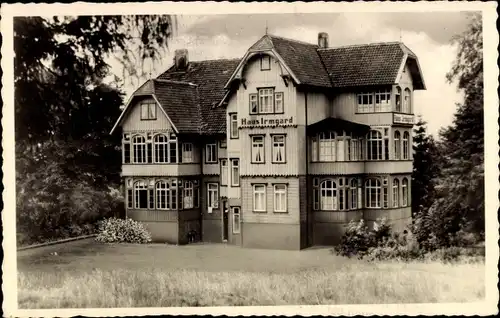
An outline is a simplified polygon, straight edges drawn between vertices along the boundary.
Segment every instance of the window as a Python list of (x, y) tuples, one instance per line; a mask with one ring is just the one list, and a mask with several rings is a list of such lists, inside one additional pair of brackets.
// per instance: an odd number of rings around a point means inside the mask
[(174, 133), (170, 134), (169, 145), (170, 156), (169, 161), (171, 163), (176, 163), (177, 161), (177, 138)]
[(268, 55), (263, 55), (260, 60), (261, 70), (270, 70), (271, 68), (271, 57)]
[(320, 206), (321, 210), (337, 210), (337, 190), (336, 183), (332, 180), (326, 180), (321, 183), (320, 188)]
[(141, 180), (142, 181), (137, 181), (134, 185), (135, 206), (136, 209), (147, 209), (148, 207), (148, 191), (146, 182)]
[(334, 132), (327, 132), (325, 133), (320, 133), (319, 138), (319, 161), (335, 161), (335, 137)]
[(365, 204), (366, 208), (380, 208), (381, 206), (380, 198), (381, 196), (381, 185), (380, 180), (376, 179), (368, 179), (365, 183)]
[(227, 186), (228, 182), (228, 164), (227, 159), (222, 159), (220, 160), (221, 178), (221, 186)]
[(402, 181), (402, 206), (404, 207), (408, 206), (408, 179), (406, 178), (405, 177)]
[(401, 89), (398, 85), (396, 88), (395, 101), (395, 111), (397, 112), (401, 112)]
[(345, 161), (345, 140), (343, 139), (338, 139), (337, 142), (337, 161)]
[(375, 93), (375, 106), (374, 111), (377, 112), (390, 112), (391, 110), (391, 100), (390, 102), (391, 96), (391, 90), (389, 89), (383, 89), (385, 90), (380, 90), (376, 92)]
[(406, 130), (403, 134), (403, 159), (407, 160), (409, 157), (409, 134)]
[(358, 99), (358, 107), (357, 112), (362, 113), (374, 112), (373, 111), (373, 95), (372, 93), (368, 93), (362, 92), (363, 93), (358, 93), (357, 97)]
[(186, 163), (190, 163), (193, 162), (193, 144), (191, 143), (183, 143), (182, 146), (182, 162)]
[(205, 157), (206, 159), (206, 163), (216, 163), (217, 161), (217, 146), (214, 142), (213, 144), (207, 144), (206, 147)]
[(131, 150), (130, 135), (128, 134), (124, 134), (123, 137), (122, 141), (123, 155), (123, 163), (130, 163), (131, 161)]
[(277, 184), (275, 185), (274, 186), (274, 212), (286, 212), (287, 210), (287, 185), (283, 184)]
[(403, 111), (405, 113), (411, 113), (411, 92), (409, 88), (406, 88), (404, 91)]
[(311, 140), (311, 150), (312, 156), (311, 161), (314, 162), (318, 161), (318, 140), (316, 136), (313, 136)]
[(258, 94), (250, 94), (249, 97), (250, 110), (250, 114), (257, 114), (259, 113), (258, 108)]
[(276, 92), (274, 98), (275, 96), (275, 113), (282, 113), (284, 112), (283, 101), (283, 93), (281, 92)]
[(361, 144), (362, 144), (359, 139), (355, 138), (354, 138), (350, 140), (349, 148), (350, 157), (349, 155), (349, 160), (354, 161), (361, 160)]
[(133, 154), (134, 158), (133, 162), (136, 163), (146, 163), (147, 158), (146, 157), (146, 145), (145, 138), (142, 136), (134, 136), (133, 139)]
[(170, 209), (171, 207), (171, 201), (172, 199), (170, 189), (170, 184), (165, 181), (160, 181), (158, 182), (157, 182), (155, 187), (156, 193), (156, 208), (162, 210)]
[(264, 146), (264, 136), (252, 136), (252, 147), (251, 151), (252, 157), (252, 163), (264, 163), (265, 161)]
[(208, 183), (207, 186), (207, 206), (210, 207), (214, 208), (218, 208), (218, 201), (219, 197), (218, 192), (218, 184), (216, 183)]
[(396, 160), (400, 160), (401, 158), (401, 139), (400, 132), (396, 130), (394, 133), (394, 156)]
[(260, 212), (265, 212), (266, 210), (266, 185), (258, 184), (260, 185), (254, 185), (253, 188), (253, 211)]
[(233, 207), (232, 210), (233, 219), (232, 220), (232, 228), (233, 234), (237, 234), (240, 233), (240, 225), (241, 221), (240, 208), (238, 207)]
[(273, 145), (272, 146), (272, 162), (275, 163), (284, 163), (285, 161), (285, 135), (273, 135), (272, 138)]
[(183, 208), (186, 209), (194, 208), (194, 189), (193, 182), (191, 181), (187, 181), (184, 183), (183, 204)]
[(142, 104), (141, 105), (141, 120), (152, 120), (156, 119), (156, 104), (154, 103), (144, 103)]
[(219, 147), (224, 149), (227, 148), (227, 140), (225, 139), (221, 140), (220, 139), (219, 146)]
[(313, 210), (319, 210), (319, 187), (319, 178), (313, 178)]
[(392, 193), (393, 195), (393, 207), (396, 208), (399, 206), (399, 180), (395, 178), (393, 181)]
[(274, 88), (262, 88), (258, 90), (259, 110), (259, 114), (273, 113), (274, 103)]
[(351, 205), (350, 208), (353, 209), (357, 209), (357, 180), (355, 179), (351, 179), (350, 184), (350, 201)]
[(239, 159), (231, 159), (231, 186), (235, 187), (239, 186)]
[(237, 139), (239, 136), (238, 128), (237, 123), (237, 114), (231, 114), (230, 117), (230, 138), (233, 139)]
[(133, 209), (133, 190), (131, 189), (127, 189), (127, 208), (131, 209), (132, 207)]
[(374, 130), (373, 130), (368, 133), (368, 138), (367, 142), (368, 148), (368, 160), (381, 160), (383, 159), (382, 154), (383, 156), (382, 141), (382, 136), (381, 132)]

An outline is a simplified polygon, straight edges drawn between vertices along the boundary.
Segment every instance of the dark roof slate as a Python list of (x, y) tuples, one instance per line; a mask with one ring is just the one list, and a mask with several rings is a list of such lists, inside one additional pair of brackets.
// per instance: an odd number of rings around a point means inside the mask
[(358, 133), (358, 134), (363, 135), (367, 133), (370, 129), (370, 126), (333, 117), (328, 117), (318, 122), (308, 125), (308, 134), (313, 134), (319, 132), (333, 131), (342, 132), (342, 131)]
[(332, 81), (332, 86), (336, 88), (340, 88), (375, 85), (387, 85), (395, 83), (398, 72), (404, 57), (405, 53), (400, 43), (379, 43), (375, 44), (361, 45), (324, 49), (317, 50)]
[(199, 112), (202, 133), (212, 134), (219, 133), (225, 133), (226, 127), (225, 112), (225, 108), (215, 107), (223, 98), (226, 93), (224, 85), (235, 70), (241, 59), (219, 59), (221, 60), (190, 61), (186, 70), (178, 70), (173, 66), (157, 77), (160, 80), (170, 80), (193, 83), (198, 86), (198, 90), (200, 105), (200, 114)]

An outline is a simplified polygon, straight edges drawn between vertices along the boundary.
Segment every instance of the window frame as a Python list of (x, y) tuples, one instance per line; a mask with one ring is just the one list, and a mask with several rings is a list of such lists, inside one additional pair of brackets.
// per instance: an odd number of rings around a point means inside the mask
[[(240, 234), (241, 232), (241, 208), (238, 206), (233, 206), (235, 207), (231, 207), (232, 221), (232, 233), (235, 234)], [(238, 224), (236, 228), (235, 224)], [(236, 214), (236, 210), (238, 211)], [(237, 229), (237, 230), (234, 229), (238, 228)], [(237, 219), (236, 217), (237, 215)]]
[[(320, 190), (319, 195), (319, 209), (322, 211), (337, 211), (339, 207), (339, 188), (337, 187), (337, 183), (335, 179), (329, 179), (325, 179), (320, 182), (319, 189)], [(328, 208), (326, 200), (330, 197), (326, 194), (331, 191), (331, 208)], [(332, 183), (330, 187), (326, 186), (328, 182)]]
[[(366, 160), (369, 161), (379, 161), (384, 160), (384, 134), (380, 131), (376, 129), (373, 129), (368, 132), (366, 140), (367, 146), (367, 156)], [(375, 154), (376, 159), (373, 158), (373, 148), (375, 143), (375, 147), (376, 151)], [(376, 134), (377, 138), (373, 138), (373, 134)]]
[[(227, 158), (221, 158), (220, 161), (220, 185), (223, 186), (227, 186), (229, 182), (229, 169), (228, 162)], [(224, 176), (224, 170), (225, 172), (225, 179)]]
[[(181, 152), (182, 163), (193, 163), (194, 161), (194, 147), (193, 143), (189, 142), (186, 142), (182, 143), (182, 154)], [(191, 148), (190, 152), (186, 149), (189, 145)], [(186, 154), (190, 154), (190, 156), (188, 157), (184, 155)]]
[[(263, 71), (267, 71), (271, 70), (271, 56), (266, 54), (260, 56), (260, 70)], [(268, 68), (265, 68), (263, 61), (266, 57), (268, 61)]]
[[(274, 114), (275, 112), (275, 87), (260, 87), (258, 88), (257, 89), (257, 101), (258, 105), (257, 110), (257, 114), (264, 115), (270, 114)], [(271, 101), (270, 110), (268, 111), (263, 111), (263, 103), (261, 103), (261, 99), (266, 98), (264, 97), (268, 97)], [(263, 91), (271, 91), (266, 95), (264, 95)]]
[[(218, 149), (216, 141), (215, 143), (207, 143), (205, 146), (205, 163), (208, 164), (216, 164), (218, 161)], [(209, 147), (212, 148), (213, 148), (214, 153), (211, 153), (211, 151), (209, 151)], [(210, 157), (209, 159), (209, 155), (210, 153)]]
[[(382, 206), (382, 183), (380, 179), (378, 178), (369, 178), (367, 179), (366, 179), (364, 184), (365, 192), (365, 208), (372, 209), (380, 209)], [(372, 192), (370, 192), (374, 190), (375, 192), (375, 204), (372, 204)], [(372, 185), (371, 182), (375, 180), (375, 185)], [(369, 186), (368, 183), (370, 183), (370, 184)]]
[(398, 208), (399, 206), (400, 194), (399, 196), (400, 187), (400, 183), (398, 178), (393, 178), (392, 187), (392, 198), (393, 202), (392, 207), (394, 208)]
[[(156, 120), (157, 118), (157, 107), (156, 102), (152, 101), (153, 102), (144, 102), (140, 103), (140, 120), (143, 121), (152, 120)], [(144, 115), (143, 112), (144, 107), (146, 107), (147, 116), (142, 116)]]
[[(254, 164), (265, 164), (265, 135), (260, 134), (258, 135), (250, 135), (251, 141), (251, 163)], [(254, 153), (255, 149), (261, 149), (262, 152), (261, 155), (262, 158), (260, 162), (255, 160), (256, 153)], [(255, 142), (254, 138), (262, 138), (262, 142)], [(261, 145), (261, 147), (255, 147), (254, 144)]]
[[(145, 180), (142, 179), (134, 181), (133, 185), (134, 205), (133, 203), (134, 209), (140, 210), (144, 210), (149, 209), (149, 189), (148, 182)], [(145, 207), (141, 207), (141, 201), (140, 197), (141, 195), (139, 191), (145, 191), (145, 199), (146, 197)], [(138, 184), (142, 184), (140, 183), (144, 184), (140, 188), (139, 189)]]
[[(230, 139), (238, 139), (239, 137), (238, 122), (238, 118), (237, 113), (230, 113), (229, 116), (230, 126), (229, 124), (230, 134)], [(234, 123), (235, 127), (233, 127), (233, 125)]]
[[(260, 184), (253, 184), (252, 187), (252, 199), (253, 203), (252, 204), (253, 212), (258, 212), (262, 213), (263, 212), (267, 212), (267, 185), (262, 183), (258, 183)], [(257, 203), (256, 196), (258, 194), (262, 195), (262, 203), (263, 205), (262, 209), (257, 209), (256, 204)], [(258, 186), (263, 188), (263, 190), (261, 191), (256, 191)]]
[(406, 87), (404, 90), (404, 92), (402, 112), (406, 114), (412, 114), (412, 91), (409, 89), (411, 88)]
[[(285, 164), (286, 162), (286, 134), (271, 134), (271, 152), (272, 158), (271, 162), (274, 164)], [(276, 151), (278, 150), (281, 149), (282, 151), (282, 157), (281, 161), (276, 160), (275, 156), (277, 155)], [(280, 143), (281, 142), (275, 140), (276, 137), (283, 137), (282, 146), (278, 146), (278, 149), (275, 145)]]
[[(132, 136), (132, 154), (133, 158), (132, 163), (137, 164), (143, 164), (147, 163), (147, 139), (145, 136), (138, 134)], [(139, 162), (137, 159), (137, 155), (138, 153), (142, 153), (142, 158), (143, 160)], [(136, 138), (140, 138), (144, 141), (141, 142), (138, 142), (137, 143)], [(139, 152), (139, 146), (142, 146), (141, 150)]]
[[(231, 164), (231, 168), (230, 172), (231, 176), (231, 187), (239, 187), (240, 185), (240, 170), (239, 159), (237, 158), (232, 158), (231, 160), (230, 158)], [(234, 171), (236, 167), (238, 174), (237, 183), (234, 182)], [(234, 163), (235, 162), (238, 164), (234, 165)]]
[(402, 142), (402, 160), (410, 160), (410, 135), (408, 131), (404, 131), (403, 133)]
[[(287, 213), (288, 211), (288, 206), (287, 202), (288, 198), (287, 191), (288, 193), (288, 185), (283, 183), (273, 184), (273, 200), (274, 212), (277, 213)], [(277, 204), (278, 202), (277, 197), (284, 201), (280, 201), (280, 205), (284, 205), (284, 208), (278, 209)], [(284, 189), (279, 190), (278, 187), (284, 187)]]
[(409, 185), (408, 178), (404, 177), (402, 180), (401, 185), (401, 189), (402, 193), (401, 198), (402, 202), (401, 203), (401, 207), (408, 207), (409, 205)]
[[(207, 184), (207, 209), (211, 207), (212, 209), (216, 209), (219, 208), (219, 184), (215, 182), (210, 182), (208, 183)], [(211, 186), (215, 186), (214, 190), (213, 187), (211, 190)]]

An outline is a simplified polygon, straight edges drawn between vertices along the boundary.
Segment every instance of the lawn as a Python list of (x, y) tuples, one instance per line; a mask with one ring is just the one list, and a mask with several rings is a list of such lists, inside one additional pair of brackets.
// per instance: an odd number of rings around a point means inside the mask
[(185, 246), (173, 246), (160, 244), (142, 245), (113, 245), (99, 244), (91, 240), (84, 240), (18, 252), (18, 292), (19, 308), (134, 307), (245, 305), (337, 304), (463, 302), (484, 300), (484, 263), (465, 264), (417, 263), (371, 263), (332, 255), (329, 248), (314, 248), (301, 251), (283, 251), (247, 249), (219, 244), (197, 244)]

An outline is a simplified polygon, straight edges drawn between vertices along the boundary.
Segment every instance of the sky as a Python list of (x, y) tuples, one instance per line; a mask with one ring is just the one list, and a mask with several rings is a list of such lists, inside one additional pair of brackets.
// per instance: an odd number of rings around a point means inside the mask
[[(240, 14), (193, 16), (176, 16), (177, 28), (161, 64), (155, 65), (151, 72), (153, 77), (158, 75), (172, 65), (174, 50), (184, 48), (188, 50), (189, 61), (224, 58), (241, 58), (248, 48), (266, 33), (266, 25), (268, 33), (280, 36), (317, 44), (317, 33), (326, 31), (329, 35), (329, 45), (332, 47), (355, 44), (362, 44), (389, 41), (403, 41), (418, 57), (427, 89), (423, 91), (415, 91), (414, 97), (415, 113), (428, 122), (428, 132), (436, 136), (440, 128), (451, 124), (457, 103), (462, 102), (462, 94), (457, 91), (455, 83), (450, 84), (446, 80), (446, 73), (450, 70), (456, 55), (456, 46), (451, 43), (452, 38), (465, 30), (469, 19), (469, 12), (399, 12), (381, 13), (375, 12), (359, 13), (350, 12), (346, 13), (313, 13), (244, 15)], [(125, 85), (126, 95), (130, 96), (140, 83)], [(115, 65), (117, 76), (122, 74)]]

